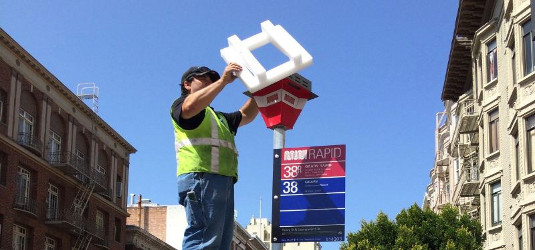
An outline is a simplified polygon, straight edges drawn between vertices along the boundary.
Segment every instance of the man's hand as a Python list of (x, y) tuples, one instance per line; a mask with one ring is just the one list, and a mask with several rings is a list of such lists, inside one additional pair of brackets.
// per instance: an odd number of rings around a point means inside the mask
[(225, 85), (230, 83), (234, 81), (237, 77), (237, 74), (242, 71), (242, 67), (239, 65), (235, 63), (229, 63), (225, 68), (221, 78), (222, 81)]

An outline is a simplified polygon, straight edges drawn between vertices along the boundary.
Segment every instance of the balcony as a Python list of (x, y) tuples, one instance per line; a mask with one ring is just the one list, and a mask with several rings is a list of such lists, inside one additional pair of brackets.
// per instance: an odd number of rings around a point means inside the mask
[(94, 191), (98, 193), (106, 193), (109, 188), (108, 187), (106, 180), (106, 175), (100, 172), (95, 169), (92, 169), (90, 172), (90, 178), (92, 178), (95, 182), (95, 189)]
[(461, 182), (461, 189), (459, 195), (461, 197), (466, 197), (477, 196), (479, 193), (479, 174), (477, 166), (471, 166), (473, 167), (465, 168), (461, 177), (460, 184)]
[(29, 213), (35, 216), (37, 216), (37, 204), (36, 200), (29, 198), (31, 197), (21, 196), (17, 195), (14, 200), (13, 207), (16, 211), (17, 210)]
[(473, 133), (478, 131), (478, 116), (475, 111), (474, 99), (466, 99), (464, 100), (459, 102), (460, 113), (459, 114), (459, 132), (460, 134), (469, 133)]
[(29, 133), (18, 133), (17, 139), (17, 143), (30, 151), (35, 154), (39, 156), (43, 155), (42, 154), (43, 143), (36, 137), (33, 134)]
[(70, 232), (74, 234), (78, 233), (81, 230), (85, 230), (86, 224), (87, 224), (85, 220), (82, 215), (74, 213), (69, 209), (50, 208), (46, 210), (46, 215), (45, 224), (53, 225), (59, 228)]
[(63, 172), (69, 175), (87, 175), (86, 164), (83, 158), (81, 158), (72, 153), (68, 152), (60, 152), (56, 153), (50, 153), (47, 157), (47, 161), (53, 166), (57, 168)]
[(93, 235), (95, 236), (94, 240), (94, 244), (100, 246), (100, 247), (109, 248), (108, 236), (107, 235), (103, 226), (99, 226), (95, 224), (93, 229), (90, 230)]

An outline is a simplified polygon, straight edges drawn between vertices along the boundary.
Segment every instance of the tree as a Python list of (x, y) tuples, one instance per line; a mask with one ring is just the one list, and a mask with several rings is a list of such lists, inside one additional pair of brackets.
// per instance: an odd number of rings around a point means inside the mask
[(466, 214), (460, 214), (456, 208), (447, 206), (438, 214), (429, 209), (423, 210), (415, 204), (408, 209), (403, 209), (396, 217), (395, 221), (390, 220), (387, 215), (381, 212), (377, 215), (376, 221), (362, 221), (360, 230), (355, 233), (352, 232), (348, 233), (348, 241), (342, 244), (340, 249), (345, 250), (367, 250), (406, 249), (419, 250), (482, 249), (482, 244), (483, 240), (481, 224), (476, 220), (471, 218)]

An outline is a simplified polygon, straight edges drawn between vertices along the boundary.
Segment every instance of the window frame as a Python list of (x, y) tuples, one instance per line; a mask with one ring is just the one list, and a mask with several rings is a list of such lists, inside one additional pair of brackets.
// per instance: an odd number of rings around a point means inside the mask
[(99, 210), (96, 210), (95, 219), (95, 224), (97, 232), (100, 230), (104, 232), (105, 228), (105, 217), (103, 212)]
[(491, 225), (493, 226), (497, 226), (502, 224), (502, 220), (501, 195), (502, 191), (501, 186), (501, 181), (497, 181), (489, 184), (490, 192), (490, 207)]
[(120, 219), (119, 218), (115, 218), (114, 229), (114, 240), (117, 242), (121, 242), (121, 223), (122, 223)]
[[(493, 38), (493, 39), (486, 43), (487, 51), (486, 57), (487, 69), (487, 83), (489, 83), (494, 80), (498, 78), (498, 74), (497, 55), (497, 42), (496, 38)], [(490, 73), (495, 73), (493, 74)]]
[(513, 145), (513, 161), (515, 173), (515, 182), (517, 182), (522, 178), (521, 171), (520, 152), (520, 145), (519, 134), (518, 129), (515, 128), (512, 134), (511, 133)]
[(4, 97), (2, 91), (0, 91), (0, 123), (3, 123), (3, 119), (4, 115), (3, 116), (4, 106)]
[(46, 236), (45, 237), (45, 250), (56, 250), (57, 248), (57, 244), (56, 240), (50, 237)]
[(525, 152), (528, 173), (530, 173), (535, 172), (535, 153), (531, 152), (535, 149), (535, 114), (533, 114), (527, 117), (526, 117), (525, 121), (526, 127), (525, 125), (526, 137), (526, 154)]
[(13, 249), (16, 250), (25, 250), (30, 248), (27, 248), (28, 242), (28, 232), (27, 228), (24, 227), (14, 223), (13, 228)]
[[(18, 168), (16, 190), (15, 189), (17, 203), (22, 204), (28, 204), (30, 196), (31, 175), (30, 171), (27, 170), (19, 166)], [(25, 187), (22, 187), (22, 183), (20, 183), (20, 181), (24, 181), (26, 182), (24, 186)], [(25, 188), (22, 191), (21, 188)]]
[(500, 109), (496, 108), (488, 112), (488, 138), (489, 138), (488, 142), (489, 154), (492, 154), (499, 151), (500, 150), (499, 139), (499, 110)]
[(531, 249), (535, 248), (535, 214), (533, 214), (529, 216), (530, 236), (530, 243)]
[(50, 183), (47, 192), (47, 199), (46, 201), (47, 211), (46, 215), (48, 219), (58, 218), (59, 200), (59, 192), (60, 192), (58, 187)]
[(49, 132), (49, 153), (52, 154), (57, 153), (61, 153), (62, 139), (62, 137), (57, 133), (50, 129)]
[[(535, 64), (533, 35), (531, 31), (531, 25), (532, 27), (531, 19), (526, 20), (521, 26), (522, 34), (522, 44), (523, 48), (522, 49), (524, 64), (523, 70), (524, 76), (526, 76), (533, 72), (535, 68)], [(530, 41), (528, 45), (526, 41)]]
[(20, 108), (19, 111), (19, 117), (18, 132), (19, 134), (23, 133), (31, 135), (33, 135), (34, 129), (34, 118), (30, 113), (25, 111), (24, 109)]

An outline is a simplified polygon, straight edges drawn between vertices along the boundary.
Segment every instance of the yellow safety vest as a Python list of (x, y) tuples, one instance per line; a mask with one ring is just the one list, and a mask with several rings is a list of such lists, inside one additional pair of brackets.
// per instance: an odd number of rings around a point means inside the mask
[(177, 175), (192, 172), (197, 172), (214, 173), (237, 178), (238, 164), (237, 158), (238, 154), (234, 140), (234, 136), (230, 130), (226, 120), (221, 114), (217, 114), (211, 108), (207, 107), (205, 111), (204, 119), (198, 127), (192, 130), (185, 130), (180, 127), (172, 117), (175, 136), (175, 147), (177, 162)]

